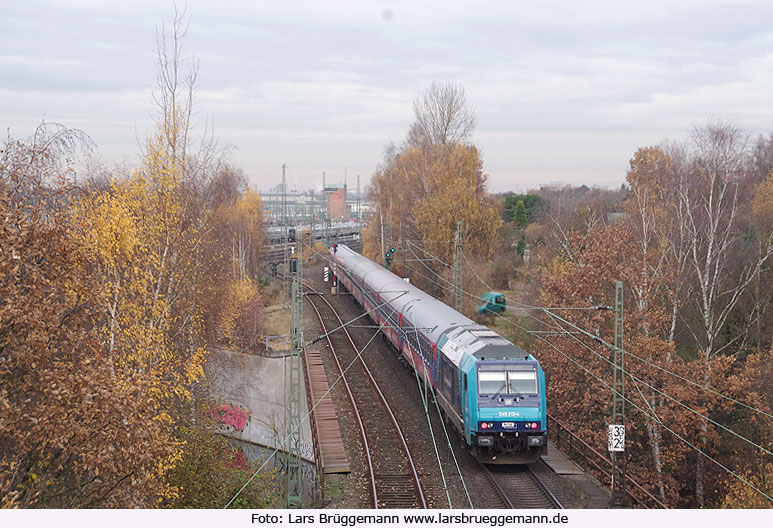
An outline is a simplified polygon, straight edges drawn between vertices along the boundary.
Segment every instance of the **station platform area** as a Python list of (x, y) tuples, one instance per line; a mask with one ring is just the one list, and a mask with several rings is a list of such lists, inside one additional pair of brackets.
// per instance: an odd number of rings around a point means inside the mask
[(586, 502), (583, 508), (594, 509), (605, 509), (609, 507), (610, 497), (609, 491), (605, 488), (596, 480), (584, 472), (577, 464), (572, 461), (551, 442), (548, 440), (548, 453), (542, 456), (542, 461), (556, 473), (576, 487), (582, 494)]

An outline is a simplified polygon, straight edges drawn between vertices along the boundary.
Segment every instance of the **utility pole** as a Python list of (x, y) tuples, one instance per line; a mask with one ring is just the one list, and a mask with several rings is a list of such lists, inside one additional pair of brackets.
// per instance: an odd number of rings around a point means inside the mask
[(281, 214), (284, 238), (284, 245), (283, 256), (284, 268), (286, 275), (283, 288), (284, 292), (284, 299), (286, 300), (290, 297), (289, 274), (289, 230), (287, 214), (287, 201), (286, 168), (286, 164), (282, 164), (282, 207)]
[(609, 447), (612, 464), (612, 502), (613, 506), (625, 507), (626, 503), (626, 477), (625, 472), (626, 460), (624, 448), (625, 440), (625, 401), (623, 322), (623, 281), (616, 281), (615, 317), (614, 326), (615, 330), (613, 356), (613, 399), (612, 422), (609, 428)]
[(360, 176), (358, 173), (357, 178), (357, 188), (356, 209), (356, 213), (355, 217), (359, 226), (361, 222), (361, 210), (360, 187)]
[(386, 248), (385, 247), (384, 235), (384, 231), (383, 212), (380, 211), (379, 219), (380, 219), (381, 242), (381, 249), (382, 249), (381, 253), (383, 261), (382, 261), (384, 265), (386, 264), (385, 257)]
[(458, 221), (457, 225), (457, 229), (455, 237), (455, 245), (456, 253), (454, 267), (454, 282), (455, 286), (454, 297), (454, 302), (455, 308), (458, 312), (462, 312), (462, 304), (463, 300), (462, 295), (462, 221)]
[(385, 245), (382, 257), (384, 261), (384, 266), (388, 268), (387, 261), (387, 254), (391, 248), (391, 239), (390, 218), (388, 213), (386, 216), (386, 221), (384, 227), (385, 237), (385, 241), (386, 245)]
[(302, 240), (297, 245), (297, 255), (291, 259), (292, 289), (291, 318), (291, 353), (288, 358), (289, 364), (289, 388), (287, 400), (287, 406), (288, 442), (286, 446), (287, 458), (286, 478), (287, 482), (286, 493), (286, 508), (300, 508), (303, 504), (303, 490), (300, 449), (301, 441), (301, 414), (300, 410), (301, 390), (301, 358), (303, 339), (303, 319), (302, 304), (303, 300), (302, 281), (303, 255), (302, 248)]

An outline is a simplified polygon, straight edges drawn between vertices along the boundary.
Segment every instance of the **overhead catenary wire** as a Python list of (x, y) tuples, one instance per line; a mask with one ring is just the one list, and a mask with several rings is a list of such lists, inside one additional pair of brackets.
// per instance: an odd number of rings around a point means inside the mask
[[(443, 420), (441, 411), (438, 405), (434, 387), (430, 384), (428, 385), (435, 403), (437, 413), (440, 418), (441, 426), (444, 432), (448, 447), (450, 451), (464, 490), (471, 508), (474, 508), (469, 492), (460, 467), (449, 438), (447, 429)], [(429, 406), (426, 395), (422, 394), (422, 400), (431, 432), (432, 427), (428, 410)], [(419, 380), (417, 369), (413, 359), (413, 355), (411, 355), (411, 364), (416, 374), (416, 379), (420, 394), (421, 392), (421, 383)], [(449, 508), (453, 508), (444, 476), (443, 481), (449, 504)], [(422, 366), (425, 378), (425, 387), (427, 386), (426, 381), (427, 370), (425, 365), (422, 361)], [(435, 450), (438, 462), (440, 466), (440, 458), (436, 443)], [(433, 443), (435, 443), (434, 432), (432, 433)], [(441, 476), (444, 474), (441, 464)]]
[[(718, 466), (732, 475), (740, 481), (754, 490), (769, 500), (773, 502), (772, 498), (739, 475), (725, 466), (721, 463), (687, 440), (663, 423), (656, 414), (654, 416), (626, 397), (621, 394), (608, 384), (559, 349), (551, 342), (538, 334), (535, 334), (530, 330), (500, 314), (493, 314), (503, 319), (542, 340), (555, 349), (561, 354), (605, 386), (610, 389), (639, 410), (646, 416), (651, 418), (687, 445)], [(733, 432), (737, 436), (770, 453), (768, 450)], [(582, 331), (591, 337), (598, 340), (598, 336)], [(445, 287), (435, 282), (439, 287), (449, 290), (454, 287)], [(478, 297), (463, 291), (464, 294), (472, 297), (478, 300)], [(441, 276), (428, 267), (427, 268), (439, 277)], [(544, 308), (539, 308), (547, 313), (549, 311)], [(629, 376), (632, 374), (626, 372)], [(762, 411), (756, 411), (766, 414)]]
[[(228, 502), (223, 509), (227, 509), (240, 494), (265, 467), (269, 461), (273, 458), (280, 449), (286, 445), (290, 438), (316, 408), (332, 390), (361, 356), (361, 355), (383, 328), (383, 323), (379, 328), (361, 349), (357, 353), (350, 363), (346, 367), (343, 371), (320, 397), (318, 401), (302, 418), (292, 431), (290, 431), (259, 467), (255, 471), (245, 483)], [(372, 310), (368, 310), (366, 314), (371, 312), (376, 309), (375, 306)], [(408, 292), (404, 292), (401, 296), (406, 294)]]
[[(773, 418), (772, 414), (740, 401), (732, 397), (719, 392), (711, 388), (700, 384), (682, 376), (674, 372), (662, 367), (651, 361), (641, 357), (627, 350), (623, 350), (624, 354), (640, 361), (655, 368), (692, 385), (750, 410), (766, 416), (769, 418)], [(591, 334), (563, 318), (555, 314), (546, 309), (545, 313), (559, 320), (564, 322), (581, 333), (608, 346), (614, 346), (601, 339), (598, 335)]]
[[(526, 304), (515, 300), (505, 296), (506, 300), (516, 305), (518, 310), (541, 310), (545, 309), (568, 310), (583, 310), (594, 311), (609, 308), (605, 306), (588, 306), (566, 307), (544, 307)], [(475, 276), (488, 290), (493, 291), (496, 290), (490, 286), (481, 278), (467, 258), (463, 250), (462, 252), (463, 258)], [(435, 260), (448, 267), (452, 266), (433, 255), (425, 249), (417, 245), (418, 248)]]
[[(445, 282), (449, 284), (449, 287), (442, 286), (435, 281), (431, 279), (430, 280), (442, 288), (448, 289), (452, 292), (456, 290), (456, 285), (446, 279), (440, 274), (433, 270), (422, 261), (420, 261), (423, 266), (432, 273)], [(550, 328), (556, 328), (551, 325), (541, 320), (527, 311), (523, 311), (525, 315), (532, 318), (540, 323)], [(481, 301), (486, 301), (481, 297), (479, 297), (462, 289), (461, 291), (463, 295), (470, 296), (476, 300)], [(414, 255), (417, 255), (413, 251), (413, 246), (408, 247)]]
[[(428, 406), (426, 391), (422, 392), (418, 375), (415, 375), (417, 386), (422, 401), (429, 430), (432, 440), (436, 458), (441, 475), (441, 479), (443, 483), (443, 487), (448, 501), (449, 508), (453, 508), (449, 490), (439, 452), (429, 413), (429, 404)], [(411, 363), (416, 374), (417, 372), (413, 359), (413, 355), (411, 355)], [(426, 379), (425, 381), (425, 388), (426, 386)]]
[[(773, 501), (771, 497), (756, 487), (671, 429), (660, 420), (656, 413), (651, 414), (625, 396), (619, 395), (644, 414), (654, 420), (687, 445), (742, 482), (769, 500)], [(630, 355), (639, 360), (652, 365), (669, 374), (677, 377), (693, 385), (727, 399), (761, 414), (771, 417), (770, 414), (739, 401), (733, 398), (696, 383), (679, 375), (635, 355), (627, 351), (623, 350), (626, 355)], [(634, 380), (638, 380), (696, 414), (733, 434), (769, 454), (773, 453), (733, 431), (703, 415), (681, 402), (660, 391), (656, 388), (627, 371), (625, 373)], [(605, 386), (617, 393), (613, 388), (559, 349), (548, 340), (506, 317), (499, 314), (494, 314), (503, 319), (542, 340), (584, 371)], [(555, 317), (563, 321), (587, 336), (603, 342), (599, 337), (588, 332), (549, 311), (565, 308), (559, 308), (534, 306), (515, 302), (521, 306), (545, 312), (551, 319)], [(444, 290), (454, 291), (454, 285), (419, 259), (425, 268), (450, 286), (445, 286), (435, 281), (423, 274), (426, 278)], [(484, 286), (490, 289), (473, 268), (463, 253), (463, 257), (478, 279)], [(419, 246), (415, 246), (442, 264), (448, 265)], [(462, 294), (477, 300), (483, 299), (462, 289)], [(572, 335), (572, 337), (598, 355), (598, 353)], [(636, 385), (642, 398), (651, 407), (637, 385)], [(598, 309), (598, 307), (579, 308), (580, 309)], [(611, 363), (608, 359), (599, 355), (604, 360)], [(570, 335), (561, 327), (563, 333)], [(419, 257), (412, 251), (417, 258)]]
[[(680, 401), (642, 379), (636, 376), (628, 370), (622, 368), (624, 376), (625, 374), (635, 381), (639, 382), (662, 395), (677, 404), (733, 435), (772, 456), (773, 452), (745, 437), (707, 416), (697, 411), (686, 404)], [(568, 334), (574, 339), (583, 346), (589, 350), (603, 361), (615, 367), (614, 363), (581, 341), (573, 334)]]
[[(614, 387), (605, 382), (598, 376), (573, 359), (562, 351), (552, 343), (543, 337), (538, 337), (544, 341), (567, 359), (614, 393), (636, 408), (643, 414), (649, 417), (658, 423), (665, 429), (675, 436), (684, 443), (749, 487), (773, 503), (773, 498), (721, 463), (699, 448), (670, 428), (655, 415), (651, 415), (647, 411), (625, 396), (614, 389)], [(512, 324), (518, 324), (511, 321)]]
[[(770, 418), (773, 418), (773, 414), (767, 412), (745, 403), (730, 396), (721, 393), (711, 388), (698, 383), (637, 355), (627, 350), (623, 349), (624, 354), (638, 360), (679, 379), (729, 401)], [(520, 304), (543, 312), (552, 318), (554, 317), (568, 324), (580, 332), (595, 340), (600, 341), (610, 347), (614, 346), (601, 339), (598, 335), (592, 334), (580, 328), (563, 318), (551, 312), (554, 310), (596, 310), (607, 307), (602, 306), (582, 308), (584, 307), (567, 307), (563, 308), (549, 307), (542, 307)], [(483, 286), (492, 291), (492, 288), (483, 281), (469, 262), (463, 252), (463, 257), (473, 273), (483, 285)], [(467, 295), (476, 300), (484, 300), (483, 298), (463, 290), (463, 294)], [(442, 276), (427, 266), (424, 266), (432, 273), (445, 280)], [(568, 333), (565, 329), (561, 328), (561, 334)], [(531, 334), (535, 334), (535, 330), (527, 330)], [(443, 288), (443, 286), (433, 281), (432, 282)], [(455, 286), (446, 280), (453, 288)], [(559, 328), (554, 326), (548, 325), (552, 328)], [(506, 300), (512, 302), (507, 296)], [(544, 321), (537, 319), (544, 324)], [(524, 310), (522, 307), (517, 309)]]
[[(710, 418), (700, 413), (689, 406), (634, 375), (629, 370), (624, 370), (623, 373), (633, 379), (637, 380), (681, 406), (722, 429), (768, 454), (773, 455), (773, 452), (759, 444), (756, 443), (733, 430)], [(614, 366), (614, 364), (607, 358), (597, 353), (586, 344), (581, 342), (573, 333), (567, 331), (561, 327), (561, 335), (568, 335), (572, 337), (604, 361)], [(610, 347), (615, 348), (597, 336), (589, 333), (574, 325), (570, 325), (582, 333), (587, 335), (592, 338), (600, 341)], [(494, 314), (500, 317), (511, 322), (529, 334), (539, 337), (536, 333), (521, 326), (500, 314)], [(769, 414), (724, 395), (722, 396), (751, 409), (765, 415), (770, 416)], [(562, 321), (566, 320), (545, 309), (541, 309), (552, 318), (555, 317)], [(623, 349), (623, 353), (630, 354)], [(467, 295), (473, 295), (466, 292), (463, 292)]]

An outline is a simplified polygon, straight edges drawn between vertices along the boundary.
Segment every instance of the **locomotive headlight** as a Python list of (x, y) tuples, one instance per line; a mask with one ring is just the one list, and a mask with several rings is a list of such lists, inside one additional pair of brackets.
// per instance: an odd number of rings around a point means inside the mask
[(485, 429), (484, 430), (488, 428), (488, 424), (484, 422), (481, 425), (481, 429)]

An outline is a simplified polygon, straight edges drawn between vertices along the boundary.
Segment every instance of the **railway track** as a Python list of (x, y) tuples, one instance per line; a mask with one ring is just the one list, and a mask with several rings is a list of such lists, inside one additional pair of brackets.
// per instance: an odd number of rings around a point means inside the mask
[(343, 383), (354, 411), (355, 419), (359, 427), (366, 457), (371, 483), (372, 504), (374, 508), (427, 508), (426, 501), (415, 465), (403, 434), (389, 405), (349, 333), (345, 327), (329, 334), (330, 329), (329, 320), (343, 326), (343, 322), (328, 300), (309, 287), (306, 297), (318, 318), (329, 345)]
[(502, 504), (501, 508), (518, 509), (527, 509), (531, 508), (542, 509), (563, 509), (562, 505), (549, 489), (528, 465), (500, 466), (495, 465), (489, 466), (479, 462), (480, 466), (492, 484)]
[[(285, 253), (285, 248), (283, 244), (277, 245), (268, 245), (263, 248), (262, 253), (262, 258), (266, 263), (275, 262), (280, 262), (284, 259)], [(362, 247), (362, 240), (355, 240), (347, 238), (342, 238), (339, 243), (344, 243), (353, 249), (359, 251)], [(307, 260), (314, 254), (306, 255)]]

